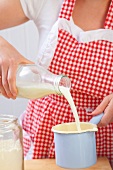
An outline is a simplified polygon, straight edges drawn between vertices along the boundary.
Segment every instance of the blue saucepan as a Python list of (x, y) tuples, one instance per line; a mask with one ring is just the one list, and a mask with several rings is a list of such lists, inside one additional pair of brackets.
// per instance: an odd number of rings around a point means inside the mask
[(89, 121), (91, 122), (81, 122), (80, 124), (82, 131), (81, 133), (77, 133), (76, 122), (59, 124), (53, 127), (52, 130), (54, 133), (55, 150), (56, 160), (56, 164), (61, 167), (64, 168), (73, 169), (86, 168), (91, 166), (95, 164), (97, 160), (96, 148), (96, 144), (95, 133), (98, 129), (96, 124), (98, 124), (101, 119), (103, 115), (104, 114), (99, 114), (101, 115), (95, 116)]

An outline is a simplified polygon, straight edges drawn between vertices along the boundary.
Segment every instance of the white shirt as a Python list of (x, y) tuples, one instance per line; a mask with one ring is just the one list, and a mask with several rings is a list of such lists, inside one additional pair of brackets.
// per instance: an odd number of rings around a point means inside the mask
[(41, 46), (48, 34), (51, 28), (57, 19), (58, 17), (58, 15), (60, 11), (61, 5), (63, 1), (64, 0), (20, 0), (23, 10), (26, 16), (31, 20), (33, 20), (36, 25), (37, 28), (39, 33), (39, 46)]

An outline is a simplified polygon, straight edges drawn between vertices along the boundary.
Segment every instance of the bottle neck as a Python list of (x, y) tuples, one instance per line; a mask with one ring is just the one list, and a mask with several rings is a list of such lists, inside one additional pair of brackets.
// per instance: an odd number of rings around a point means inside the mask
[(62, 86), (66, 88), (70, 89), (71, 85), (71, 83), (70, 79), (66, 76), (61, 74), (62, 75), (58, 75), (55, 79), (54, 84), (54, 88), (57, 94), (62, 95), (62, 94), (60, 90), (61, 85)]

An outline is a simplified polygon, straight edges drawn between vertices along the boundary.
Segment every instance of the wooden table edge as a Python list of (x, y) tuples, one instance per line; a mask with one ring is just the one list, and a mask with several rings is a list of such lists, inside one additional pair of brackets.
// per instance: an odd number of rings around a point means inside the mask
[[(35, 159), (31, 160), (25, 160), (24, 163), (24, 168), (25, 166), (24, 170), (64, 170), (64, 169), (65, 168), (62, 168), (56, 165), (55, 159)], [(82, 169), (79, 170), (112, 170), (112, 169), (108, 160), (106, 157), (98, 157), (97, 162), (96, 164), (88, 168)], [(67, 170), (69, 169), (65, 169), (66, 170)]]

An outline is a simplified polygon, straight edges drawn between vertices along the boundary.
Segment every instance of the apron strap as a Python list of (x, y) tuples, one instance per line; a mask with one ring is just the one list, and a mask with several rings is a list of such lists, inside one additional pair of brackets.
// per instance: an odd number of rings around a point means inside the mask
[(64, 0), (64, 2), (63, 2), (59, 16), (59, 18), (64, 18), (68, 20), (70, 20), (70, 18), (71, 18), (74, 7), (75, 3), (76, 0)]
[(111, 0), (111, 2), (107, 15), (104, 26), (105, 29), (109, 29), (113, 30), (113, 0)]

